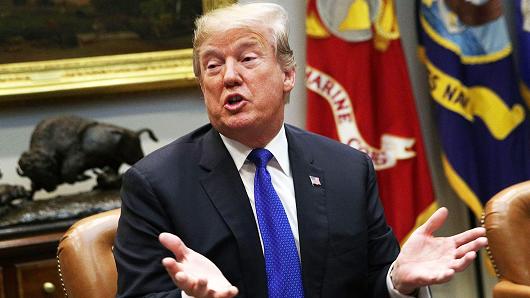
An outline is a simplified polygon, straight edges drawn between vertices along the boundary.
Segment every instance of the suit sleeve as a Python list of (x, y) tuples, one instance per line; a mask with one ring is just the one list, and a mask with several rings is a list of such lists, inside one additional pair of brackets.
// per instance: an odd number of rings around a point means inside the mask
[(116, 237), (113, 250), (118, 273), (118, 286), (117, 297), (181, 297), (181, 292), (174, 284), (161, 263), (162, 258), (169, 256), (173, 257), (170, 252), (161, 245), (158, 240), (158, 235), (162, 232), (171, 230), (170, 220), (147, 178), (137, 168), (131, 167), (123, 176), (121, 195), (122, 201), (121, 213)]
[(371, 297), (388, 297), (389, 294), (386, 283), (386, 277), (391, 265), (397, 257), (399, 253), (399, 244), (396, 239), (391, 228), (387, 225), (384, 213), (384, 209), (381, 203), (378, 192), (376, 174), (372, 162), (367, 155), (365, 156), (368, 166), (367, 187), (366, 192), (367, 196), (368, 232), (368, 257), (369, 267), (368, 278), (371, 282)]

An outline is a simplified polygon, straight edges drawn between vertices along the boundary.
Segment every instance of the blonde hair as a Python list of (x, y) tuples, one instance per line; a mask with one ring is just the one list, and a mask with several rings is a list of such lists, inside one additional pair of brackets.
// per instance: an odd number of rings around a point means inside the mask
[(234, 4), (230, 6), (211, 11), (196, 19), (195, 23), (196, 27), (193, 40), (193, 67), (195, 76), (200, 79), (201, 70), (200, 68), (199, 53), (201, 45), (212, 35), (221, 33), (233, 29), (247, 29), (254, 33), (256, 26), (264, 26), (271, 31), (272, 40), (268, 40), (275, 50), (277, 59), (284, 71), (294, 68), (296, 65), (293, 52), (288, 41), (288, 19), (287, 12), (279, 5), (271, 3), (250, 3), (248, 4)]

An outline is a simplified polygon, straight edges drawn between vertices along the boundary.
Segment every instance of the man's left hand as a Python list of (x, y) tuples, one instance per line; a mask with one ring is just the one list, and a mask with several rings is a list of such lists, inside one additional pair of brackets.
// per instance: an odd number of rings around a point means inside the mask
[(476, 252), (487, 245), (487, 239), (485, 236), (485, 229), (481, 227), (472, 229), (456, 235), (448, 237), (434, 237), (433, 233), (441, 227), (446, 220), (448, 215), (448, 210), (444, 207), (439, 209), (421, 226), (413, 232), (408, 240), (404, 245), (401, 252), (395, 261), (391, 276), (393, 285), (401, 294), (409, 294), (414, 292), (417, 288), (428, 285), (445, 283), (451, 279), (456, 272), (460, 272), (467, 268), (476, 257)]

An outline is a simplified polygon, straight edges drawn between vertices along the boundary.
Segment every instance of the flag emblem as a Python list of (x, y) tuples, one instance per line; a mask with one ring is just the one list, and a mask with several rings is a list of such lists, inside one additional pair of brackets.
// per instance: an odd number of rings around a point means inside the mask
[(321, 186), (321, 182), (319, 177), (311, 176), (309, 176), (311, 182), (313, 186)]

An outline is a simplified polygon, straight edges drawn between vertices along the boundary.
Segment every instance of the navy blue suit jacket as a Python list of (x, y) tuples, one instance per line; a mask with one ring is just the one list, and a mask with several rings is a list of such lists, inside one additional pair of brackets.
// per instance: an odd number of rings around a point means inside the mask
[[(121, 215), (114, 250), (118, 273), (118, 297), (180, 297), (180, 291), (176, 289), (161, 263), (162, 258), (173, 255), (157, 242), (159, 233), (168, 232), (178, 235), (187, 246), (209, 258), (219, 267), (229, 281), (240, 290), (238, 297), (258, 298), (267, 297), (265, 265), (256, 224), (246, 191), (233, 161), (216, 130), (206, 125), (147, 156), (127, 171), (123, 178)], [(287, 140), (296, 198), (303, 282), (305, 297), (388, 297), (385, 280), (389, 266), (399, 253), (399, 245), (385, 220), (377, 189), (375, 172), (369, 158), (364, 154), (338, 142), (286, 125)], [(314, 186), (308, 176), (320, 177), (321, 186)]]

